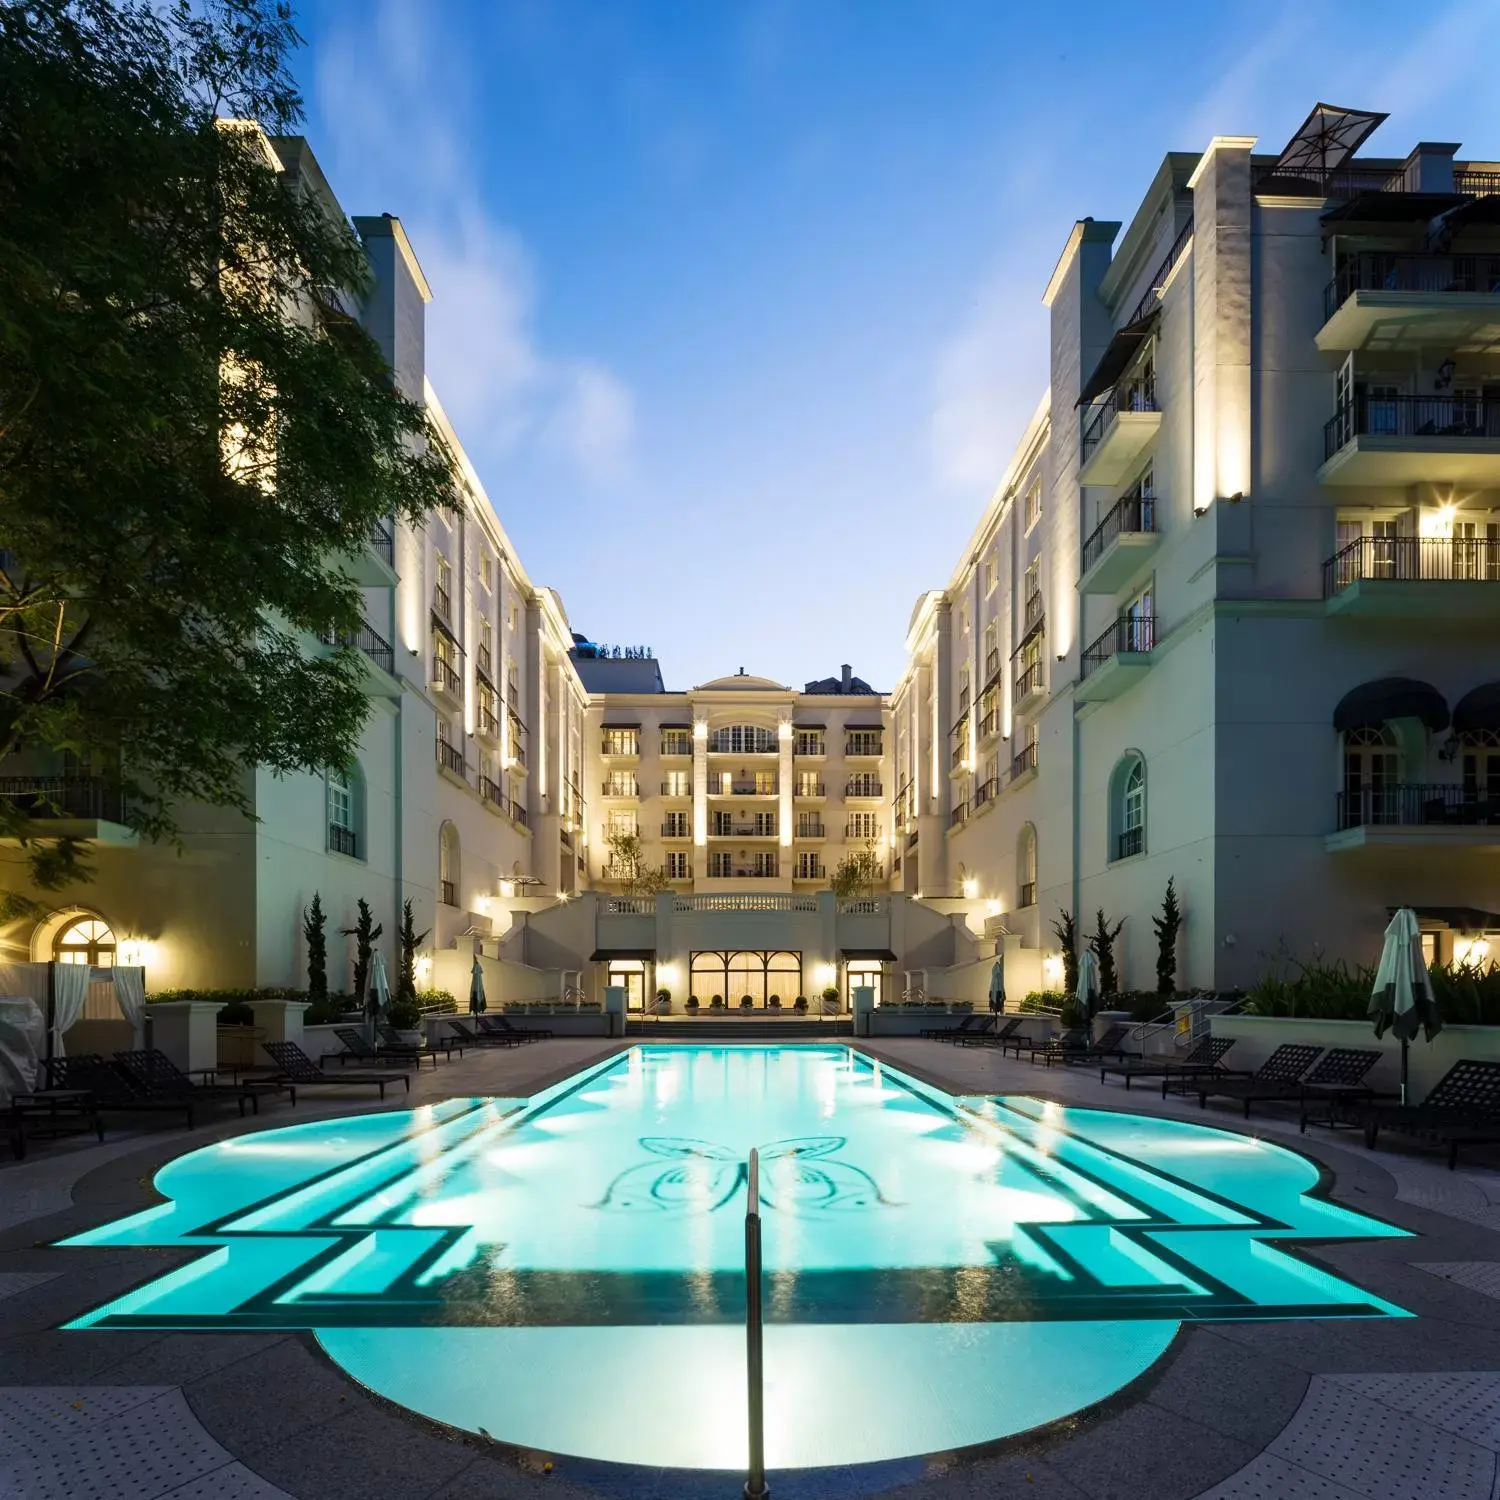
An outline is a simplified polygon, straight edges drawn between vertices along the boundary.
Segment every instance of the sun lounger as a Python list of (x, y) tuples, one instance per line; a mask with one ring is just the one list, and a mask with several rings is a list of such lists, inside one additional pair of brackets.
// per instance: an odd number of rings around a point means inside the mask
[(136, 1094), (145, 1099), (200, 1101), (207, 1103), (235, 1101), (243, 1118), (247, 1102), (258, 1114), (260, 1098), (288, 1091), (291, 1104), (296, 1103), (294, 1086), (270, 1079), (246, 1079), (225, 1084), (217, 1082), (211, 1069), (200, 1070), (206, 1079), (201, 1082), (181, 1070), (159, 1048), (116, 1051), (113, 1055), (115, 1066), (124, 1074)]
[(1128, 1091), (1135, 1078), (1162, 1079), (1162, 1093), (1165, 1098), (1168, 1083), (1184, 1078), (1204, 1075), (1216, 1076), (1229, 1071), (1221, 1067), (1221, 1060), (1233, 1044), (1233, 1039), (1208, 1036), (1203, 1038), (1180, 1058), (1150, 1058), (1130, 1059), (1100, 1066), (1101, 1083), (1110, 1075), (1123, 1077)]
[(66, 1057), (48, 1059), (45, 1063), (49, 1089), (86, 1091), (101, 1114), (112, 1113), (151, 1113), (181, 1116), (186, 1127), (191, 1128), (202, 1100), (191, 1097), (163, 1095), (147, 1097), (133, 1084), (125, 1073), (98, 1054), (79, 1053)]
[(335, 1058), (343, 1067), (350, 1059), (366, 1064), (397, 1063), (403, 1065), (409, 1064), (419, 1066), (423, 1056), (429, 1057), (435, 1068), (437, 1061), (436, 1053), (427, 1052), (413, 1044), (389, 1045), (371, 1045), (358, 1027), (334, 1027), (334, 1036), (343, 1043), (343, 1051), (322, 1054), (319, 1060), (320, 1066)]
[(1088, 1064), (1108, 1059), (1122, 1060), (1131, 1055), (1124, 1046), (1128, 1028), (1124, 1025), (1111, 1025), (1097, 1039), (1082, 1046), (1060, 1045), (1053, 1049), (1033, 1051), (1031, 1059), (1034, 1064), (1040, 1057), (1049, 1067), (1055, 1061), (1065, 1065)]
[(978, 1015), (972, 1014), (965, 1017), (957, 1026), (945, 1025), (922, 1028), (919, 1032), (920, 1037), (926, 1039), (949, 1040), (962, 1035), (973, 1035), (992, 1032), (997, 1018), (992, 1015)]
[(944, 1039), (957, 1046), (1002, 1047), (1008, 1041), (1014, 1039), (1023, 1018), (1011, 1017), (996, 1029), (982, 1028), (967, 1032), (955, 1030)]
[(325, 1073), (297, 1044), (266, 1042), (260, 1044), (277, 1065), (277, 1078), (290, 1084), (315, 1085), (356, 1086), (362, 1084), (378, 1086), (380, 1098), (384, 1099), (386, 1084), (400, 1081), (408, 1093), (410, 1088), (410, 1075), (406, 1072), (342, 1072), (335, 1074)]
[(504, 1031), (485, 1031), (477, 1033), (469, 1028), (467, 1024), (448, 1016), (447, 1023), (451, 1031), (464, 1045), (474, 1047), (515, 1046), (524, 1044), (526, 1038), (518, 1034)]
[(425, 1045), (410, 1043), (403, 1039), (389, 1023), (381, 1022), (376, 1024), (381, 1047), (389, 1050), (393, 1056), (404, 1050), (408, 1054), (416, 1053), (423, 1056), (440, 1051), (446, 1060), (450, 1060), (455, 1050), (462, 1059), (464, 1048), (458, 1038), (429, 1034)]
[(482, 1033), (494, 1035), (509, 1035), (518, 1037), (525, 1041), (552, 1040), (555, 1035), (552, 1029), (543, 1027), (516, 1027), (504, 1015), (481, 1015), (476, 1018)]
[(31, 1091), (13, 1095), (6, 1115), (13, 1157), (19, 1161), (26, 1156), (28, 1134), (42, 1140), (93, 1129), (100, 1143), (104, 1140), (103, 1120), (92, 1095), (87, 1089), (42, 1087)]
[(1335, 1108), (1333, 1115), (1363, 1127), (1366, 1146), (1374, 1150), (1381, 1130), (1388, 1130), (1448, 1145), (1449, 1170), (1455, 1167), (1460, 1144), (1481, 1144), (1500, 1139), (1500, 1061), (1460, 1060), (1447, 1072), (1422, 1103), (1413, 1105), (1382, 1101), (1347, 1102)]
[(1033, 1063), (1039, 1056), (1056, 1058), (1065, 1053), (1081, 1054), (1087, 1048), (1088, 1036), (1086, 1028), (1075, 1026), (1067, 1028), (1058, 1035), (1040, 1039), (1029, 1037), (1018, 1037), (1010, 1039), (1015, 1045), (1018, 1061), (1024, 1049)]
[(1196, 1091), (1203, 1109), (1210, 1097), (1222, 1097), (1242, 1101), (1245, 1118), (1249, 1118), (1251, 1104), (1257, 1100), (1299, 1098), (1302, 1077), (1325, 1050), (1317, 1045), (1283, 1044), (1276, 1048), (1259, 1068), (1247, 1077), (1216, 1077), (1200, 1078), (1191, 1082), (1186, 1091)]

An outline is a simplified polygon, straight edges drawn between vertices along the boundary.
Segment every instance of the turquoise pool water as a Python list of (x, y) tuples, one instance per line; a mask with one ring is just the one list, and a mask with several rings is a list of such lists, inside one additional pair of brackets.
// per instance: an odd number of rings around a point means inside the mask
[(258, 1131), (184, 1155), (156, 1174), (163, 1204), (64, 1242), (75, 1245), (200, 1245), (201, 1257), (76, 1320), (72, 1328), (311, 1328), (330, 1357), (374, 1391), (435, 1419), (533, 1449), (669, 1467), (737, 1468), (744, 1462), (743, 1228), (748, 1150), (759, 1148), (764, 1230), (768, 1463), (786, 1468), (876, 1461), (993, 1440), (1066, 1415), (1108, 1396), (1150, 1367), (1185, 1320), (1404, 1316), (1401, 1310), (1298, 1258), (1295, 1241), (1390, 1236), (1401, 1231), (1317, 1198), (1318, 1172), (1305, 1158), (1260, 1140), (1212, 1128), (1010, 1097), (956, 1099), (843, 1046), (639, 1046), (530, 1099), (455, 1099), (424, 1108)]

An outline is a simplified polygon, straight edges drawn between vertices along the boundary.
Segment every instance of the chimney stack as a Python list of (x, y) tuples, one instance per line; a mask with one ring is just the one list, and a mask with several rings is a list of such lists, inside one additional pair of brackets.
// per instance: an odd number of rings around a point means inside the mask
[(851, 668), (849, 663), (841, 664), (842, 684), (841, 691), (845, 694), (850, 693), (851, 679)]

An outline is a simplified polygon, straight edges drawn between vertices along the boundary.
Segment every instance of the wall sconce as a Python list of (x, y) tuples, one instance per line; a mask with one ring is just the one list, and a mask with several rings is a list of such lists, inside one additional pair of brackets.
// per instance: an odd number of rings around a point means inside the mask
[(501, 880), (499, 883), (499, 895), (503, 898), (509, 899), (514, 897), (516, 893), (516, 889), (515, 882), (510, 880)]
[(128, 938), (120, 941), (117, 951), (120, 964), (124, 967), (150, 967), (155, 957), (155, 945), (151, 940), (143, 938)]
[(965, 899), (977, 899), (979, 892), (979, 884), (977, 879), (973, 877), (967, 877), (962, 882), (962, 894)]
[(430, 955), (423, 954), (416, 957), (414, 965), (415, 978), (424, 985), (428, 984), (431, 978), (433, 967), (433, 961)]

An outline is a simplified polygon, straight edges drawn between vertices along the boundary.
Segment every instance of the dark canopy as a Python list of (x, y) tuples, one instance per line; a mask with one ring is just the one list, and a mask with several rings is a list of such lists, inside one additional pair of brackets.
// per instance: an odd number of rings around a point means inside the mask
[(1449, 724), (1450, 714), (1443, 696), (1429, 684), (1414, 679), (1393, 677), (1367, 682), (1353, 689), (1344, 696), (1334, 711), (1332, 726), (1341, 733), (1368, 724), (1376, 724), (1399, 718), (1412, 717), (1420, 719), (1430, 730), (1441, 730)]
[(1075, 405), (1081, 406), (1089, 403), (1114, 386), (1128, 366), (1142, 343), (1151, 333), (1160, 315), (1159, 308), (1116, 331), (1095, 369), (1083, 387)]
[(1460, 700), (1453, 710), (1452, 727), (1458, 733), (1500, 731), (1500, 681), (1492, 681), (1472, 689)]

